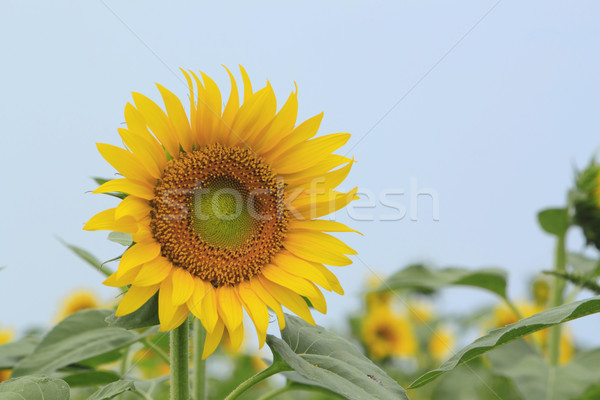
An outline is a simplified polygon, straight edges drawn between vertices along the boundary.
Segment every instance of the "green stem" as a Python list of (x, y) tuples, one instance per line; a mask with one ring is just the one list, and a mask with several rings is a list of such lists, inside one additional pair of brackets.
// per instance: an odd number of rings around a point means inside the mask
[(150, 339), (146, 338), (142, 341), (145, 346), (145, 347), (152, 351), (168, 365), (170, 365), (170, 360), (168, 356), (160, 347), (153, 343)]
[[(553, 367), (558, 364), (560, 349), (561, 324), (551, 327), (550, 333), (549, 346), (549, 353), (550, 363)], [(566, 234), (558, 237), (556, 245), (554, 271), (561, 272), (565, 272), (566, 268), (566, 251), (565, 238)], [(562, 278), (554, 277), (551, 296), (551, 307), (556, 307), (563, 304), (563, 294), (565, 286), (565, 282)]]
[(233, 391), (224, 399), (227, 400), (232, 400), (236, 399), (243, 393), (251, 387), (263, 380), (277, 373), (290, 370), (290, 367), (282, 360), (276, 357), (273, 362), (270, 366), (244, 381)]
[(188, 349), (189, 343), (189, 325), (187, 320), (177, 328), (171, 331), (170, 338), (170, 364), (171, 372), (170, 395), (170, 400), (189, 400), (189, 353)]
[(206, 331), (200, 320), (196, 318), (194, 321), (194, 352), (193, 356), (194, 368), (194, 400), (205, 400), (207, 395), (206, 376), (206, 362), (202, 359), (204, 344), (206, 337)]

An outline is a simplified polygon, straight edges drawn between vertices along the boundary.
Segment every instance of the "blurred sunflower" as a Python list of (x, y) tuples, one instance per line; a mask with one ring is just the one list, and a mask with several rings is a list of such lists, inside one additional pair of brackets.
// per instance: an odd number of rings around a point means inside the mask
[(442, 361), (448, 358), (451, 353), (455, 343), (455, 337), (451, 330), (446, 327), (442, 327), (435, 330), (432, 334), (429, 340), (428, 347), (431, 357), (437, 361)]
[[(392, 297), (392, 293), (388, 291), (382, 291), (378, 292), (367, 292), (365, 299), (367, 310), (380, 307), (389, 307), (391, 302)], [(379, 287), (383, 281), (378, 275), (372, 274), (367, 279), (367, 290), (373, 290)]]
[(70, 293), (63, 301), (60, 307), (57, 322), (62, 320), (68, 316), (85, 309), (103, 308), (104, 307), (93, 291), (82, 289)]
[(160, 330), (172, 330), (184, 322), (190, 312), (200, 319), (208, 333), (203, 356), (207, 357), (217, 348), (226, 327), (234, 346), (242, 343), (244, 308), (254, 323), (261, 348), (265, 341), (269, 320), (268, 307), (277, 314), (280, 328), (284, 328), (282, 305), (314, 325), (310, 311), (302, 296), (308, 298), (316, 310), (326, 313), (326, 302), (316, 283), (326, 290), (344, 293), (337, 279), (324, 265), (344, 266), (352, 263), (347, 256), (357, 252), (326, 232), (348, 232), (353, 230), (340, 223), (316, 219), (341, 209), (356, 197), (356, 188), (345, 194), (334, 190), (348, 175), (354, 160), (332, 153), (348, 141), (350, 134), (337, 133), (315, 138), (323, 115), (319, 114), (296, 126), (297, 110), (297, 92), (293, 92), (278, 112), (274, 93), (270, 84), (254, 93), (246, 71), (241, 68), (244, 87), (243, 101), (240, 105), (236, 81), (228, 70), (232, 89), (223, 110), (220, 90), (208, 75), (183, 72), (190, 89), (189, 119), (180, 100), (163, 86), (157, 85), (165, 105), (165, 111), (147, 97), (133, 92), (134, 105), (128, 103), (125, 110), (126, 129), (118, 129), (126, 149), (106, 144), (98, 144), (99, 153), (124, 177), (103, 183), (94, 193), (124, 193), (128, 195), (117, 207), (100, 212), (85, 225), (85, 230), (110, 230), (132, 234), (135, 244), (123, 254), (117, 271), (105, 281), (106, 286), (131, 286), (116, 309), (119, 316), (134, 312), (158, 291)]
[[(0, 329), (0, 345), (2, 345), (11, 341), (14, 337), (14, 333), (12, 330), (4, 328), (5, 329)], [(9, 379), (11, 374), (11, 370), (0, 370), (0, 383)]]
[(418, 345), (416, 336), (408, 319), (395, 313), (389, 309), (380, 307), (376, 309), (372, 309), (364, 318), (362, 326), (362, 338), (370, 355), (375, 359), (381, 359), (392, 356), (401, 357), (408, 357), (416, 354)]

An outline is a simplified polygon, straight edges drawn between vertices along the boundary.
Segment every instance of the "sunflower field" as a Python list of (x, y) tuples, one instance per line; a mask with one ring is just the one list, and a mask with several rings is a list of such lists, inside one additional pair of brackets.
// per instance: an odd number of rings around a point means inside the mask
[[(576, 174), (565, 204), (538, 212), (539, 233), (555, 241), (554, 265), (532, 276), (525, 295), (515, 299), (507, 291), (508, 273), (500, 268), (440, 267), (425, 263), (410, 264), (384, 276), (373, 271), (364, 277), (358, 307), (342, 318), (345, 323), (324, 328), (315, 323), (314, 313), (328, 314), (327, 299), (345, 294), (335, 269), (350, 267), (357, 252), (343, 241), (347, 236), (363, 234), (335, 219), (335, 214), (359, 199), (358, 189), (338, 191), (356, 161), (337, 152), (349, 141), (349, 133), (319, 133), (323, 113), (299, 121), (297, 87), (278, 109), (272, 84), (257, 89), (242, 66), (239, 82), (228, 68), (230, 91), (226, 95), (209, 75), (181, 69), (190, 95), (183, 100), (159, 84), (160, 102), (135, 92), (124, 110), (125, 124), (118, 129), (120, 145), (97, 144), (98, 152), (115, 169), (116, 179), (95, 178), (94, 194), (113, 197), (115, 207), (91, 211), (84, 231), (108, 231), (108, 239), (120, 254), (112, 260), (99, 260), (90, 250), (62, 241), (81, 260), (80, 267), (97, 269), (98, 283), (114, 288), (113, 300), (100, 299), (95, 289), (80, 289), (67, 296), (51, 328), (19, 332), (0, 328), (0, 400), (257, 399), (450, 400), (455, 399), (600, 400), (600, 349), (578, 345), (569, 322), (600, 312), (600, 260), (593, 248), (600, 248), (600, 166), (594, 162)], [(467, 303), (460, 314), (443, 310), (441, 292), (450, 288), (487, 292), (497, 300), (494, 306)], [(581, 230), (588, 246), (575, 252), (566, 241), (569, 230)]]

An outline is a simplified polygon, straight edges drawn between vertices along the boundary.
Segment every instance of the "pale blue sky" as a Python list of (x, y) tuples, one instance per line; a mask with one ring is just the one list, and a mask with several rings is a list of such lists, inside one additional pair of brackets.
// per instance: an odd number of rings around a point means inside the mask
[[(511, 272), (510, 291), (518, 297), (525, 296), (524, 280), (551, 263), (552, 240), (538, 229), (534, 214), (543, 207), (562, 204), (573, 175), (573, 164), (585, 165), (600, 143), (597, 130), (600, 101), (600, 3), (594, 1), (323, 2), (195, 2), (115, 1), (25, 2), (3, 1), (0, 14), (1, 55), (0, 82), (2, 195), (0, 199), (0, 264), (9, 267), (0, 273), (0, 324), (21, 328), (33, 324), (50, 324), (61, 296), (76, 287), (89, 287), (109, 299), (115, 292), (100, 285), (101, 277), (60, 246), (54, 235), (90, 250), (103, 259), (114, 258), (123, 248), (104, 240), (106, 233), (82, 232), (83, 223), (95, 213), (115, 203), (111, 198), (87, 193), (95, 187), (89, 176), (111, 176), (114, 171), (97, 153), (95, 142), (119, 143), (117, 131), (132, 90), (159, 98), (153, 82), (159, 82), (183, 97), (187, 94), (177, 68), (204, 70), (226, 89), (229, 81), (221, 65), (244, 64), (257, 87), (270, 78), (281, 103), (298, 82), (301, 119), (326, 111), (320, 133), (349, 132), (354, 136), (343, 150), (358, 160), (344, 187), (358, 186), (377, 194), (388, 189), (405, 189), (406, 196), (395, 198), (409, 208), (410, 181), (415, 179), (419, 188), (433, 189), (439, 196), (439, 221), (432, 221), (431, 201), (422, 196), (418, 221), (351, 221), (344, 212), (339, 217), (364, 233), (364, 237), (346, 235), (361, 257), (353, 266), (336, 270), (347, 291), (347, 296), (327, 295), (331, 313), (336, 320), (359, 306), (357, 294), (370, 268), (385, 275), (410, 262), (425, 260), (441, 265), (506, 267)], [(471, 290), (452, 290), (445, 296), (447, 309), (462, 310), (471, 304), (496, 300), (492, 296)], [(380, 206), (359, 213), (389, 214), (390, 209)], [(581, 239), (575, 232), (571, 244), (580, 249)], [(597, 316), (584, 326), (598, 326)], [(318, 318), (319, 323), (332, 324), (327, 318)]]

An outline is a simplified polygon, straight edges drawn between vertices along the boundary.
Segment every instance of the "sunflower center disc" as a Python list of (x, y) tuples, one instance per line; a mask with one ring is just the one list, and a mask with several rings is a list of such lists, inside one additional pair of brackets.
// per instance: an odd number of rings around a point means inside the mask
[(176, 266), (187, 270), (194, 275), (210, 282), (215, 286), (234, 285), (259, 273), (262, 266), (268, 264), (274, 255), (281, 250), (287, 229), (288, 213), (285, 208), (284, 187), (273, 172), (261, 159), (245, 149), (214, 144), (183, 155), (179, 158), (169, 161), (163, 177), (155, 187), (155, 197), (150, 203), (152, 208), (150, 226), (156, 240), (161, 244), (162, 254)]

